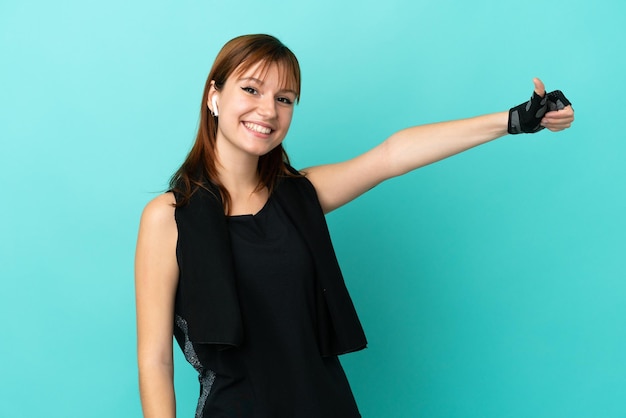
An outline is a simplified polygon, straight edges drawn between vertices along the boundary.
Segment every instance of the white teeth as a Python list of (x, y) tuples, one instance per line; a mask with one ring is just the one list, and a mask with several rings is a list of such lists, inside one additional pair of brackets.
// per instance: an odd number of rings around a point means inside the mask
[(265, 134), (269, 134), (272, 130), (269, 128), (258, 125), (253, 123), (247, 122), (243, 124), (249, 129), (259, 133)]

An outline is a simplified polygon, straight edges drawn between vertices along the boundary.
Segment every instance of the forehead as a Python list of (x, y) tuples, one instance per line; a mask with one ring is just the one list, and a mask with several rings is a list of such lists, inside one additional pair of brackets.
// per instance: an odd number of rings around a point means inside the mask
[(295, 75), (286, 63), (279, 62), (259, 61), (255, 63), (249, 63), (245, 61), (237, 67), (230, 77), (236, 80), (245, 79), (256, 79), (263, 83), (268, 83), (277, 84), (278, 89), (283, 90), (291, 90), (299, 94), (299, 89), (298, 82)]

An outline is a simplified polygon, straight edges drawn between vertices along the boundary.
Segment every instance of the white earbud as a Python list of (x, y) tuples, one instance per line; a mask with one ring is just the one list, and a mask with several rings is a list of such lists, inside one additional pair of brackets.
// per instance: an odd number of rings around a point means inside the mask
[(217, 105), (217, 97), (215, 96), (213, 96), (212, 101), (212, 105), (213, 107), (212, 112), (213, 116), (217, 116), (219, 115)]

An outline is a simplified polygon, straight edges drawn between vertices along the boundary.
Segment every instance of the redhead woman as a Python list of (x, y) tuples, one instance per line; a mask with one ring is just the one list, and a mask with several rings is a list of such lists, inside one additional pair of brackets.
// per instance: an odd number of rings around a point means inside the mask
[(270, 35), (246, 35), (231, 40), (221, 49), (209, 74), (202, 97), (200, 125), (194, 146), (170, 182), (170, 190), (148, 203), (141, 218), (136, 255), (136, 290), (139, 379), (144, 417), (175, 417), (175, 400), (173, 384), (173, 336), (188, 361), (198, 372), (201, 389), (195, 417), (306, 418), (361, 417), (337, 355), (365, 348), (366, 339), (342, 277), (323, 215), (344, 205), (381, 182), (503, 136), (542, 130), (559, 131), (570, 127), (575, 115), (569, 102), (559, 90), (547, 94), (541, 81), (536, 79), (532, 99), (507, 111), (461, 120), (414, 127), (398, 131), (371, 150), (348, 161), (298, 170), (291, 167), (281, 144), (288, 131), (300, 92), (300, 69), (295, 55), (278, 40)]

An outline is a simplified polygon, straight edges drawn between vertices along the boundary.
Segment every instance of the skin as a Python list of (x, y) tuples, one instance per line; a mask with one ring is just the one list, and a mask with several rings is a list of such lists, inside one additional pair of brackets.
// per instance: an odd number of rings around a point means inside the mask
[[(176, 257), (177, 228), (174, 218), (174, 196), (170, 193), (164, 193), (147, 204), (141, 218), (136, 253), (135, 276), (138, 338), (138, 359), (141, 400), (145, 417), (175, 417), (175, 401), (173, 385), (173, 329), (174, 299), (178, 277)], [(271, 65), (266, 74), (261, 74), (257, 65), (245, 73), (231, 75), (219, 92), (212, 84), (207, 103), (208, 108), (219, 113), (219, 120), (216, 144), (220, 179), (231, 195), (232, 202), (231, 215), (256, 213), (264, 206), (268, 198), (267, 190), (256, 190), (258, 179), (256, 172), (258, 158), (282, 142), (286, 135), (292, 119), (295, 93), (282, 86), (279, 69)], [(347, 203), (381, 182), (503, 136), (507, 134), (508, 111), (461, 120), (418, 126), (398, 131), (373, 149), (348, 161), (308, 168), (302, 171), (316, 188), (323, 210), (327, 213)], [(542, 125), (554, 132), (569, 128), (574, 119), (574, 112), (570, 105), (563, 110), (547, 112), (542, 121)], [(545, 93), (545, 87), (539, 79), (534, 79), (535, 91), (542, 97)], [(218, 108), (213, 110), (213, 98)]]

